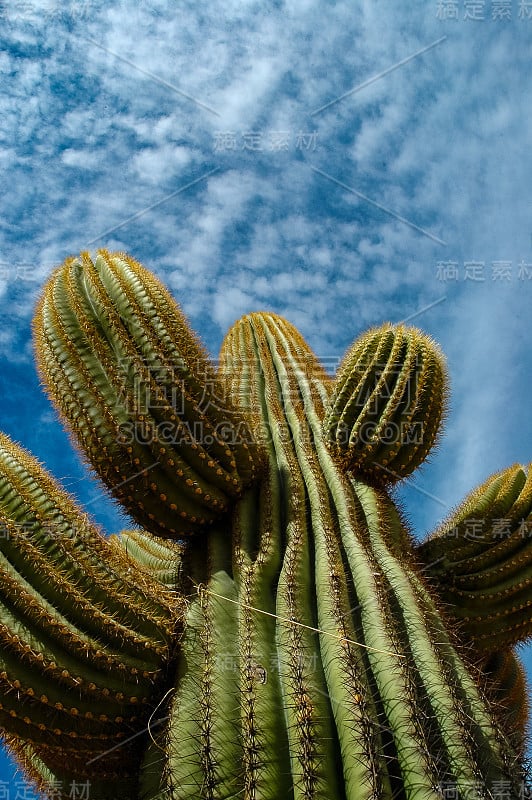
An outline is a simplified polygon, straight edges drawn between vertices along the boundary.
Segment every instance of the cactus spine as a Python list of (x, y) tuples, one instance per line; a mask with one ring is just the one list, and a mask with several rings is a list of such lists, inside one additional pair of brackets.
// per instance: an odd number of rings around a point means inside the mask
[[(517, 466), (488, 480), (424, 544), (416, 546), (390, 495), (390, 487), (424, 461), (437, 438), (448, 393), (443, 359), (433, 341), (413, 328), (387, 326), (367, 332), (348, 352), (335, 379), (328, 377), (298, 332), (286, 320), (268, 313), (246, 315), (228, 331), (216, 371), (169, 294), (150, 273), (126, 255), (100, 251), (94, 264), (87, 254), (68, 260), (51, 277), (35, 316), (38, 367), (51, 397), (93, 469), (141, 527), (105, 540), (36, 461), (4, 436), (0, 440), (0, 515), (8, 535), (3, 541), (0, 568), (0, 637), (4, 643), (0, 679), (0, 722), (10, 746), (39, 785), (85, 777), (91, 782), (91, 800), (171, 800), (249, 798), (426, 800), (445, 796), (490, 798), (502, 785), (510, 798), (522, 796), (522, 764), (527, 706), (523, 673), (511, 646), (530, 635), (530, 540), (519, 534), (532, 509), (530, 471)], [(474, 517), (486, 527), (503, 517), (509, 521), (496, 543), (488, 532), (470, 542), (466, 523)]]

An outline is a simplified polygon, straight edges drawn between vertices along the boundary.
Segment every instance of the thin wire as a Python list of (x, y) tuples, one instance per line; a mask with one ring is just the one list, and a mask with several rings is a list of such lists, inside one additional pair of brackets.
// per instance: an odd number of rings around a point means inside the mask
[[(154, 745), (164, 753), (164, 749), (157, 743), (152, 734), (151, 729), (151, 725), (153, 717), (169, 695), (176, 689), (170, 688), (165, 694), (154, 710), (150, 716), (147, 725), (147, 731)], [(169, 719), (169, 715), (163, 719), (159, 720), (155, 723), (157, 725)]]
[(405, 655), (372, 647), (365, 644), (345, 637), (338, 634), (331, 633), (318, 628), (306, 625), (302, 623), (252, 606), (226, 597), (204, 587), (198, 584), (197, 590), (198, 594), (204, 592), (242, 607), (296, 626), (304, 628), (314, 632), (329, 636), (336, 639), (364, 648), (371, 651), (394, 656), (405, 659)]

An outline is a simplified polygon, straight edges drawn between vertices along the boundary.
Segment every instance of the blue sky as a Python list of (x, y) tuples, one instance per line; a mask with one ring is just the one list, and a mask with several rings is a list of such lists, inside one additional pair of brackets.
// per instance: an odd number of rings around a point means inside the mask
[[(214, 357), (227, 328), (245, 311), (274, 310), (296, 324), (318, 354), (332, 364), (363, 329), (385, 321), (409, 320), (434, 336), (448, 358), (452, 395), (445, 436), (431, 461), (401, 488), (399, 495), (417, 536), (423, 537), (473, 487), (503, 467), (532, 460), (530, 309), (532, 297), (532, 149), (530, 145), (532, 1), (440, 2), (417, 0), (402, 5), (386, 0), (259, 2), (73, 2), (8, 0), (0, 5), (0, 354), (1, 428), (35, 453), (111, 533), (127, 523), (88, 476), (40, 389), (33, 364), (30, 329), (33, 307), (48, 273), (67, 256), (99, 247), (128, 251), (168, 284)], [(15, 766), (1, 762), (0, 781), (11, 781)], [(532, 673), (532, 647), (521, 651)], [(22, 784), (10, 783), (11, 800)]]

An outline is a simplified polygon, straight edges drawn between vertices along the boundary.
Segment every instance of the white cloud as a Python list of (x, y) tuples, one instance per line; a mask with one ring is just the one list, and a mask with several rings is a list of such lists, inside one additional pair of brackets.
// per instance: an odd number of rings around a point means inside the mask
[(141, 180), (147, 183), (161, 184), (174, 174), (179, 175), (184, 167), (190, 162), (192, 155), (190, 151), (185, 148), (165, 143), (156, 147), (144, 149), (134, 155), (130, 163), (131, 172)]
[(214, 318), (222, 328), (227, 329), (239, 318), (244, 314), (253, 311), (253, 304), (252, 295), (243, 291), (239, 288), (235, 287), (228, 287), (218, 291), (215, 296), (212, 313)]
[(87, 169), (93, 169), (98, 166), (101, 156), (96, 150), (92, 152), (86, 148), (82, 149), (67, 148), (61, 155), (61, 159), (65, 165)]

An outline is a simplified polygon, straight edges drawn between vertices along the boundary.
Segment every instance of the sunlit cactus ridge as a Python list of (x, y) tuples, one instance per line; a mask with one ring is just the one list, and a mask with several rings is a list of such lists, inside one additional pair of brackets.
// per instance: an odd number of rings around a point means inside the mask
[(164, 285), (130, 256), (100, 250), (94, 262), (87, 252), (67, 260), (48, 279), (33, 322), (37, 364), (45, 388), (85, 460), (137, 525), (107, 539), (36, 459), (4, 435), (0, 436), (0, 720), (6, 743), (43, 795), (71, 799), (74, 787), (85, 784), (91, 800), (281, 800), (366, 800), (525, 797), (527, 686), (514, 646), (532, 635), (532, 471), (517, 464), (487, 479), (421, 544), (414, 539), (393, 499), (393, 486), (424, 462), (438, 440), (448, 397), (446, 369), (439, 347), (416, 327), (386, 324), (365, 333), (349, 348), (334, 378), (328, 375), (294, 326), (271, 312), (243, 316), (225, 336), (218, 363), (213, 362)]

